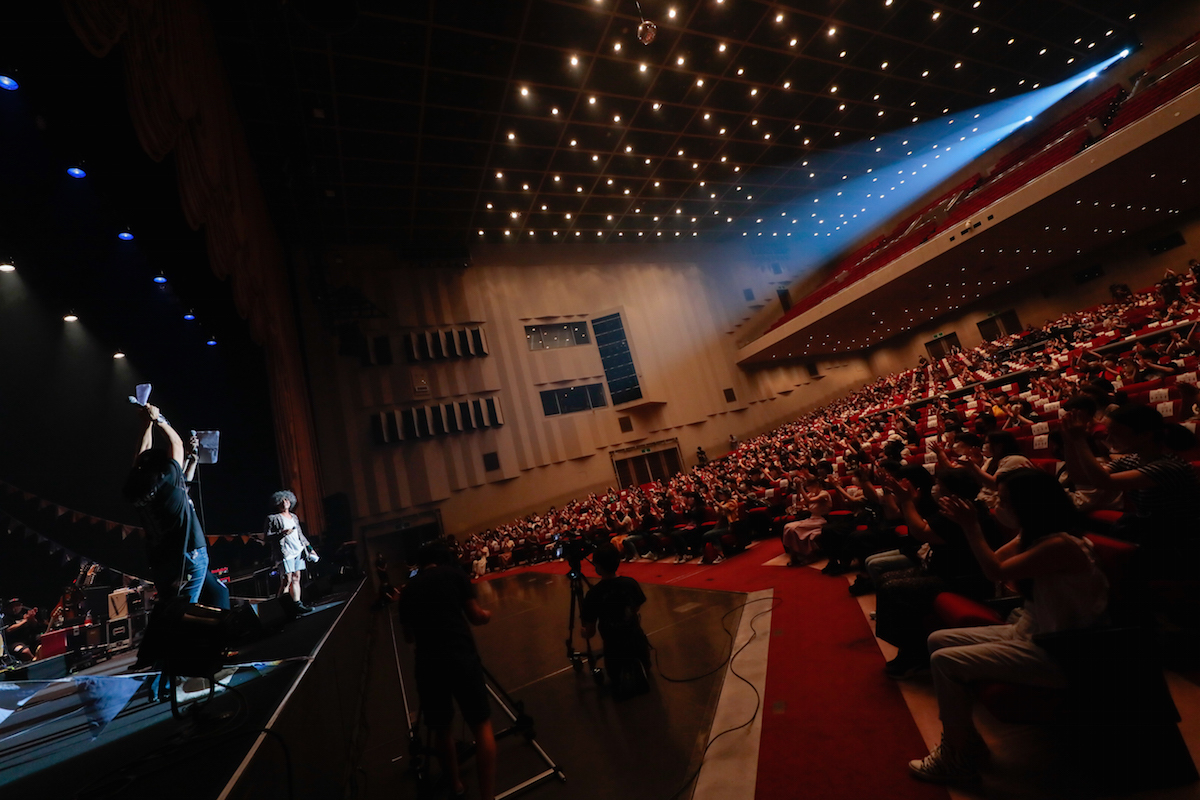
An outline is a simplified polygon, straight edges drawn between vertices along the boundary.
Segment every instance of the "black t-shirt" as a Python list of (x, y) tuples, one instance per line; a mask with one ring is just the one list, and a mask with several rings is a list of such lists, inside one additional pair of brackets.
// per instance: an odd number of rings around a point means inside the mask
[(206, 547), (205, 537), (195, 510), (184, 485), (181, 465), (172, 459), (164, 483), (152, 500), (140, 509), (147, 538), (147, 549), (151, 563), (179, 558), (185, 552)]
[(398, 611), (401, 621), (413, 635), (417, 652), (422, 658), (451, 658), (474, 655), (476, 651), (471, 626), (465, 615), (465, 604), (476, 597), (475, 590), (468, 577), (460, 568), (448, 566), (431, 566), (423, 569), (409, 581), (402, 592)]
[[(35, 617), (30, 619), (18, 628), (10, 631), (6, 630), (6, 638), (9, 646), (12, 647), (18, 644), (23, 644), (32, 650), (36, 648), (40, 635), (45, 632), (46, 626)], [(19, 619), (11, 623), (10, 627), (20, 621)]]
[(603, 579), (590, 589), (584, 599), (581, 610), (581, 621), (586, 625), (597, 623), (602, 637), (611, 631), (626, 626), (636, 619), (636, 611), (647, 600), (636, 579), (624, 576)]

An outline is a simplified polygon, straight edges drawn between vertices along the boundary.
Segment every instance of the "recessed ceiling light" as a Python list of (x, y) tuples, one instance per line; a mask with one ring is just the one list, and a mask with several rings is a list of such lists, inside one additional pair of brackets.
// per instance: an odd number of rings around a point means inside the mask
[(520, 91), (521, 95), (524, 96), (528, 96), (529, 92), (530, 91), (526, 88), (522, 87)]
[(835, 35), (837, 31), (836, 27), (831, 26), (827, 31), (827, 35), (831, 36)]

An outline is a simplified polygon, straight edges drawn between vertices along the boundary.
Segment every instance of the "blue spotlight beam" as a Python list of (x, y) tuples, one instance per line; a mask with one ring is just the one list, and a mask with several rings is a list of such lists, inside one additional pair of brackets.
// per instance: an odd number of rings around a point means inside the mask
[[(893, 133), (859, 142), (794, 169), (816, 172), (823, 171), (821, 161), (836, 162), (845, 179), (797, 197), (794, 201), (764, 213), (761, 229), (753, 233), (757, 236), (789, 236), (802, 244), (791, 266), (805, 275), (843, 252), (870, 231), (895, 218), (960, 170), (1125, 56), (1129, 53), (1125, 51), (1063, 82), (1015, 97), (908, 127)], [(883, 166), (875, 166), (879, 155), (898, 151), (904, 154)], [(845, 166), (847, 156), (861, 155), (863, 164), (859, 169)], [(923, 144), (919, 150), (908, 148), (908, 140), (933, 141), (933, 145)]]

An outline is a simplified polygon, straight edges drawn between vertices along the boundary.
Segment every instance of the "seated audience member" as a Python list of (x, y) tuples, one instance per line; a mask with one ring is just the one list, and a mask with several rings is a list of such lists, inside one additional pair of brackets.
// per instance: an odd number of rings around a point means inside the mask
[(48, 628), (38, 616), (38, 609), (25, 606), (20, 598), (15, 597), (8, 600), (5, 618), (7, 624), (4, 630), (4, 636), (11, 656), (22, 662), (33, 661), (38, 648), (40, 637)]
[(622, 559), (618, 550), (610, 544), (602, 544), (593, 552), (592, 561), (601, 579), (588, 592), (583, 601), (581, 609), (582, 632), (585, 639), (593, 638), (598, 628), (603, 644), (604, 658), (610, 681), (618, 694), (626, 695), (648, 690), (649, 686), (646, 676), (650, 665), (648, 641), (640, 623), (639, 609), (647, 600), (636, 579), (626, 576), (616, 576)]
[(802, 470), (800, 487), (796, 496), (798, 509), (808, 512), (808, 517), (786, 524), (783, 529), (782, 538), (783, 547), (789, 558), (788, 566), (799, 566), (810, 562), (816, 558), (818, 541), (821, 531), (832, 508), (832, 497), (811, 474)]
[[(983, 453), (985, 460), (981, 466), (970, 460), (963, 463), (981, 485), (978, 498), (991, 509), (996, 509), (998, 505), (997, 487), (999, 478), (1004, 474), (1014, 470), (1032, 467), (1032, 463), (1020, 451), (1019, 445), (1012, 433), (1004, 431), (993, 431), (987, 435)], [(948, 461), (944, 460), (944, 451), (938, 449), (940, 460), (945, 467), (952, 466)], [(1011, 526), (1007, 520), (1001, 519), (1002, 523)]]
[(1101, 623), (1107, 604), (1108, 581), (1098, 566), (1086, 536), (1087, 522), (1052, 476), (1034, 468), (1006, 473), (1001, 480), (1001, 505), (1009, 509), (1019, 525), (1020, 534), (996, 551), (988, 542), (981, 527), (978, 508), (960, 498), (944, 497), (939, 502), (943, 514), (962, 530), (972, 553), (989, 580), (1015, 582), (1025, 598), (1024, 607), (1015, 612), (1010, 624), (934, 631), (928, 638), (931, 671), (943, 729), (941, 741), (925, 758), (909, 762), (910, 773), (918, 779), (942, 784), (974, 780), (989, 750), (972, 722), (971, 682), (998, 681), (1054, 688), (1066, 685), (1066, 678), (1059, 664), (1032, 639), (1035, 635), (1088, 628)]
[[(1124, 499), (1121, 491), (1114, 489), (1102, 489), (1074, 480), (1067, 468), (1063, 435), (1061, 431), (1053, 431), (1048, 436), (1048, 442), (1051, 453), (1056, 461), (1054, 475), (1061, 485), (1071, 498), (1077, 509), (1084, 513), (1097, 510), (1118, 510), (1124, 507)], [(1092, 437), (1088, 435), (1087, 439), (1089, 448), (1095, 457), (1103, 463), (1108, 462), (1108, 452)]]
[(687, 560), (699, 550), (702, 540), (703, 533), (701, 526), (705, 520), (707, 512), (704, 499), (698, 491), (692, 491), (685, 495), (685, 508), (680, 521), (684, 523), (684, 527), (668, 532), (675, 548), (677, 562), (682, 562)]
[[(894, 484), (911, 538), (924, 545), (914, 566), (883, 572), (876, 581), (876, 636), (896, 646), (900, 652), (885, 667), (889, 677), (904, 679), (928, 666), (928, 655), (924, 646), (928, 631), (925, 623), (938, 593), (952, 591), (977, 599), (991, 597), (995, 587), (983, 574), (960, 527), (940, 511), (929, 484), (914, 485), (910, 482)], [(979, 485), (965, 469), (943, 469), (937, 472), (937, 487), (942, 497), (954, 497), (971, 501), (976, 507), (990, 542), (998, 545), (1001, 534), (987, 507), (977, 499)]]
[(714, 528), (703, 534), (702, 540), (704, 544), (706, 562), (710, 559), (710, 544), (712, 556), (711, 562), (716, 563), (731, 555), (735, 549), (726, 543), (726, 535), (737, 536), (734, 532), (735, 526), (740, 526), (739, 502), (726, 487), (719, 487), (714, 494), (714, 506), (717, 516), (717, 523)]
[(1099, 488), (1123, 491), (1133, 507), (1119, 518), (1115, 535), (1141, 545), (1144, 564), (1152, 573), (1169, 577), (1194, 578), (1200, 549), (1200, 483), (1191, 465), (1171, 452), (1191, 449), (1196, 444), (1195, 435), (1180, 425), (1166, 425), (1158, 410), (1144, 405), (1127, 405), (1110, 413), (1108, 419), (1108, 442), (1117, 458), (1107, 466), (1099, 462), (1088, 447), (1085, 433), (1089, 421), (1074, 411), (1062, 420), (1068, 472), (1077, 479)]

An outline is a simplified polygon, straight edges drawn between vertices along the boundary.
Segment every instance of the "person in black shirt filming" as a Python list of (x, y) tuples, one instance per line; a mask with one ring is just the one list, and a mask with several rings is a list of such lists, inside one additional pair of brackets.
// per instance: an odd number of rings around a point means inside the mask
[(584, 639), (590, 639), (599, 630), (604, 646), (604, 658), (609, 676), (617, 696), (627, 696), (648, 691), (649, 643), (640, 623), (639, 609), (647, 600), (637, 580), (629, 577), (616, 575), (621, 561), (620, 554), (612, 544), (602, 544), (595, 551), (591, 559), (601, 580), (589, 590), (583, 601), (581, 612)]
[(475, 736), (476, 748), (475, 756), (482, 800), (492, 800), (494, 796), (496, 748), (490, 716), (491, 711), (482, 664), (477, 652), (471, 627), (487, 624), (492, 612), (481, 607), (469, 578), (457, 564), (455, 556), (445, 544), (436, 540), (425, 543), (419, 551), (419, 571), (408, 582), (399, 595), (399, 615), (406, 641), (415, 645), (415, 674), (421, 709), (427, 724), (434, 733), (441, 766), (456, 797), (463, 793), (463, 785), (458, 774), (458, 757), (451, 731), (455, 700)]

